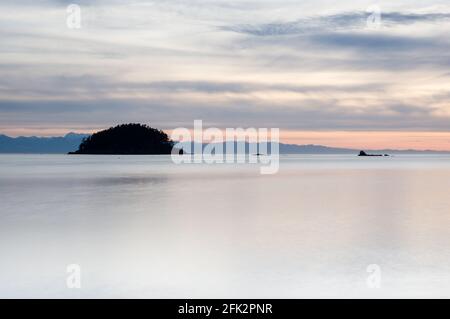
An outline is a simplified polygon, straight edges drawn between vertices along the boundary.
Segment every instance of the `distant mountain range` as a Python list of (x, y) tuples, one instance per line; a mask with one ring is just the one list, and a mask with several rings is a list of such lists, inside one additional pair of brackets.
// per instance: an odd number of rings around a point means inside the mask
[[(279, 150), (280, 148), (280, 154), (358, 154), (360, 150), (358, 149), (337, 148), (318, 145), (307, 145), (285, 144), (280, 143)], [(450, 154), (450, 152), (442, 151), (424, 150), (425, 151), (408, 149), (404, 150), (387, 149), (375, 150), (367, 149), (368, 152), (378, 154)]]
[[(18, 137), (14, 138), (4, 135), (0, 135), (0, 153), (16, 153), (39, 154), (63, 154), (77, 150), (83, 139), (89, 136), (89, 134), (83, 134), (69, 133), (62, 137)], [(328, 147), (320, 145), (301, 145), (280, 143), (279, 148), (280, 154), (358, 154), (360, 150), (354, 149)], [(420, 154), (429, 153), (433, 154), (446, 153), (450, 152), (427, 151), (407, 150), (366, 150), (372, 153), (389, 154)], [(244, 149), (248, 152), (249, 146), (247, 142)], [(185, 150), (188, 150), (188, 144), (185, 144)]]
[[(306, 145), (289, 144), (279, 143), (279, 153), (282, 154), (347, 154), (354, 154), (356, 155), (361, 151), (358, 149), (338, 148), (312, 144)], [(428, 150), (424, 151), (412, 150), (393, 150), (389, 149), (377, 150), (366, 149), (366, 151), (376, 154), (450, 154), (450, 152), (444, 152)], [(184, 151), (188, 153), (195, 153), (195, 148), (194, 143), (181, 143)], [(243, 153), (250, 153), (250, 145), (246, 142), (235, 142), (234, 145), (235, 150), (237, 150), (237, 143), (242, 143), (245, 145), (241, 145), (241, 149), (245, 149)], [(264, 154), (265, 150), (258, 150), (258, 153)], [(267, 153), (270, 153), (270, 145), (269, 143)], [(224, 142), (221, 149), (225, 150), (225, 144)], [(205, 144), (201, 147), (205, 148)], [(220, 148), (220, 144), (216, 144)]]
[(78, 149), (78, 147), (84, 138), (90, 136), (87, 134), (83, 134), (69, 133), (62, 137), (18, 137), (14, 138), (4, 135), (0, 135), (0, 153), (28, 153), (57, 154), (59, 153), (64, 154)]

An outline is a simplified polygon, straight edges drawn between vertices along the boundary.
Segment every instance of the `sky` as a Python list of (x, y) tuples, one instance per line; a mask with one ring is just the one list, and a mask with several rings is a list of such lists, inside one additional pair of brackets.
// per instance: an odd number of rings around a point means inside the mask
[[(74, 1), (15, 1), (0, 2), (0, 133), (15, 136), (23, 135), (52, 136), (73, 132), (89, 133), (121, 123), (138, 122), (169, 131), (179, 127), (192, 128), (194, 120), (203, 120), (203, 127), (234, 128), (280, 128), (282, 142), (361, 148), (403, 148), (450, 150), (450, 4), (448, 0), (347, 1), (255, 0)], [(80, 10), (78, 27), (72, 4), (76, 4)]]

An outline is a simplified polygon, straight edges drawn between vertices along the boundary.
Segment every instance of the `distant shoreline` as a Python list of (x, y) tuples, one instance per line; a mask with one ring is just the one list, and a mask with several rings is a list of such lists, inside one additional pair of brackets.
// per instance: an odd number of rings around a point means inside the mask
[[(75, 151), (78, 147), (83, 139), (90, 135), (84, 134), (80, 134), (71, 133), (60, 137), (11, 137), (0, 134), (0, 154), (66, 154)], [(321, 145), (315, 145), (311, 144), (307, 145), (290, 144), (280, 143), (280, 154), (298, 154), (325, 155), (352, 154), (357, 155), (361, 149), (354, 149), (333, 147)], [(401, 149), (367, 149), (366, 151), (371, 153), (404, 154), (450, 154), (450, 151)]]

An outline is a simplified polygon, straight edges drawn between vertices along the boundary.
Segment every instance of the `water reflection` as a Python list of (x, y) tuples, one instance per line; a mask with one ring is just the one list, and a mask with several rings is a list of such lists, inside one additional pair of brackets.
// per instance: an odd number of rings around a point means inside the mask
[[(97, 157), (29, 156), (0, 156), (0, 250), (2, 257), (0, 268), (0, 296), (56, 297), (168, 297), (172, 298), (203, 297), (348, 297), (449, 296), (450, 278), (449, 253), (450, 199), (447, 194), (450, 184), (450, 162), (448, 157), (401, 157), (364, 161), (346, 156), (283, 156), (279, 174), (260, 176), (258, 167), (239, 165), (208, 166), (200, 165), (175, 166), (165, 157), (103, 157), (101, 161)], [(83, 287), (79, 292), (65, 288), (65, 266), (71, 263), (81, 264), (83, 274)], [(366, 284), (366, 266), (377, 263), (382, 269), (382, 290), (369, 290)]]

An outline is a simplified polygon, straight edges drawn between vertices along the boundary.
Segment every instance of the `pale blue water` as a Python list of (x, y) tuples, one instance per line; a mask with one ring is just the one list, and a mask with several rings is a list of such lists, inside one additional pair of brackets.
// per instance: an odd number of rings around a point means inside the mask
[[(359, 158), (355, 156), (282, 156), (278, 175), (260, 175), (258, 165), (218, 165), (194, 164), (174, 165), (167, 156), (78, 156), (56, 155), (0, 155), (0, 297), (75, 297), (232, 298), (367, 297), (450, 297), (450, 156), (398, 156), (386, 158)], [(70, 263), (81, 266), (81, 289), (68, 289), (66, 268)], [(375, 263), (380, 269), (380, 288), (369, 288), (367, 266)]]

